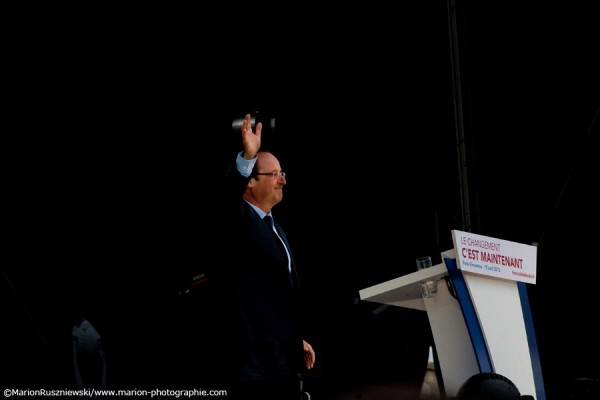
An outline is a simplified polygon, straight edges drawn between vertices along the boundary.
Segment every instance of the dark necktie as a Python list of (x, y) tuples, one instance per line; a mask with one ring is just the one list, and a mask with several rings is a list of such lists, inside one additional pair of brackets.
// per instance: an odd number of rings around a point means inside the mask
[(291, 267), (291, 257), (287, 248), (283, 240), (277, 231), (275, 227), (273, 218), (269, 215), (266, 215), (263, 219), (265, 222), (271, 229), (283, 246), (287, 256), (288, 260), (288, 270), (290, 283), (295, 290), (296, 285), (294, 279)]
[(266, 215), (263, 219), (272, 230), (274, 227), (274, 223), (273, 219), (270, 215)]
[(271, 229), (276, 236), (280, 242), (282, 244), (287, 256), (288, 260), (288, 269), (291, 273), (291, 258), (289, 254), (289, 252), (285, 244), (285, 243), (277, 231), (275, 227), (273, 218), (269, 215), (268, 215), (263, 218), (263, 219)]

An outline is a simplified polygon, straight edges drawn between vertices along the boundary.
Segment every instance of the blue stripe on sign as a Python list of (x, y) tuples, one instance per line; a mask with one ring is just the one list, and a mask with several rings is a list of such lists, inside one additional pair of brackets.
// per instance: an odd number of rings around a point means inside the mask
[(457, 269), (456, 260), (451, 258), (443, 258), (446, 266), (460, 305), (470, 337), (478, 364), (480, 372), (494, 372), (493, 369), (489, 352), (485, 342), (482, 329), (476, 314), (475, 309), (467, 288), (461, 271)]
[(546, 399), (542, 373), (538, 349), (533, 320), (528, 297), (527, 288), (525, 282), (517, 282), (518, 290), (520, 298), (522, 310), (525, 326), (533, 372), (533, 376), (536, 389), (536, 400), (544, 400)]

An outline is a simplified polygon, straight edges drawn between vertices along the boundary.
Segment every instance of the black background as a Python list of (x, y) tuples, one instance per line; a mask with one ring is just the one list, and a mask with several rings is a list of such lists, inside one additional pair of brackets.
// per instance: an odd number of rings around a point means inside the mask
[[(94, 9), (28, 9), (6, 13), (13, 19), (5, 39), (7, 100), (3, 142), (5, 214), (2, 286), (2, 387), (73, 387), (70, 330), (76, 317), (86, 317), (101, 334), (108, 359), (109, 386), (113, 388), (193, 387), (197, 381), (196, 363), (201, 356), (204, 303), (201, 288), (184, 297), (178, 293), (205, 267), (203, 254), (209, 245), (208, 209), (215, 183), (240, 147), (239, 135), (230, 128), (232, 120), (250, 112), (277, 125), (264, 131), (263, 142), (276, 151), (288, 176), (284, 201), (273, 213), (284, 224), (302, 272), (314, 319), (309, 329), (320, 359), (314, 378), (316, 392), (332, 393), (357, 383), (389, 379), (419, 385), (427, 346), (432, 343), (425, 313), (392, 307), (375, 316), (376, 304), (358, 302), (358, 290), (414, 271), (414, 258), (428, 253), (439, 263), (439, 253), (452, 247), (450, 229), (462, 229), (448, 22), (445, 1), (329, 9), (303, 4), (277, 7)], [(594, 270), (597, 235), (597, 145), (600, 69), (598, 24), (589, 6), (575, 2), (558, 6), (541, 4), (464, 5), (460, 39), (469, 158), (474, 233), (527, 244), (538, 243), (538, 284), (528, 286), (548, 399), (563, 399), (576, 378), (599, 378)]]

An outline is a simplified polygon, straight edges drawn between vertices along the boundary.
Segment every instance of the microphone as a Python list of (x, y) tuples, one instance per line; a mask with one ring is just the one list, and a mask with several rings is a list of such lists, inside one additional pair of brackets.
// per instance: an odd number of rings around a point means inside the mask
[[(242, 125), (245, 119), (243, 118), (236, 118), (238, 119), (234, 119), (232, 123), (232, 130), (235, 131), (240, 131), (242, 127)], [(255, 117), (251, 117), (251, 126), (253, 130), (255, 127), (256, 119)]]
[[(263, 125), (263, 130), (264, 132), (266, 127), (271, 132), (275, 131), (276, 125), (276, 118), (263, 115), (261, 117), (261, 113), (257, 111), (252, 115), (250, 120), (252, 129), (255, 129), (256, 123), (261, 122)], [(237, 118), (232, 121), (232, 131), (240, 131), (245, 118)]]

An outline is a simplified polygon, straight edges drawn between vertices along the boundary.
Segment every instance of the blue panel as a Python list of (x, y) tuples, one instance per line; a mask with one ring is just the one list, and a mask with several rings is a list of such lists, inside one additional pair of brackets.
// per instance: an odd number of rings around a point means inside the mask
[(456, 260), (451, 258), (445, 258), (444, 260), (460, 306), (462, 311), (474, 350), (475, 355), (477, 360), (480, 372), (495, 372), (493, 369), (489, 352), (484, 339), (483, 332), (476, 314), (475, 309), (467, 288), (461, 271), (457, 269)]
[[(536, 390), (536, 394), (535, 398), (538, 400), (544, 400), (546, 399), (542, 373), (537, 343), (532, 316), (528, 298), (526, 283), (522, 282), (517, 282), (517, 283), (525, 326), (527, 337), (534, 379)], [(529, 393), (522, 393), (527, 394), (534, 395)]]

